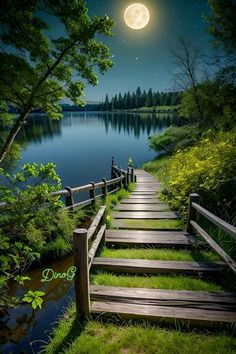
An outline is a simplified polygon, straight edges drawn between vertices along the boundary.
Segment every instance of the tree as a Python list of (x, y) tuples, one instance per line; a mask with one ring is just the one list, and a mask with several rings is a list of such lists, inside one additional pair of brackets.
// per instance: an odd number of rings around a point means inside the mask
[[(103, 73), (112, 66), (109, 50), (105, 45), (94, 40), (97, 33), (110, 37), (113, 21), (106, 16), (102, 17), (94, 16), (90, 18), (87, 14), (87, 10), (83, 0), (62, 0), (58, 1), (48, 0), (21, 1), (17, 0), (6, 0), (0, 10), (0, 24), (1, 28), (0, 37), (1, 41), (0, 58), (1, 75), (0, 80), (0, 100), (8, 106), (12, 106), (20, 112), (18, 117), (10, 122), (8, 132), (4, 137), (0, 151), (0, 162), (4, 159), (19, 131), (33, 108), (39, 108), (50, 117), (57, 118), (61, 116), (58, 101), (65, 97), (69, 98), (73, 103), (79, 105), (84, 103), (82, 97), (84, 93), (84, 79), (91, 85), (96, 85), (98, 80), (93, 70), (94, 65), (98, 67), (99, 72)], [(52, 34), (46, 35), (50, 30), (50, 25), (47, 19), (53, 16), (59, 20), (64, 33), (59, 37)]]
[(236, 11), (236, 0), (208, 0), (208, 4), (211, 10), (210, 14), (207, 18), (210, 24), (208, 31), (215, 39), (215, 44), (219, 46), (223, 46), (225, 51), (231, 53), (235, 53), (236, 47), (236, 19), (235, 15)]
[(182, 38), (180, 38), (175, 49), (171, 48), (171, 50), (175, 65), (179, 72), (174, 74), (174, 78), (176, 82), (182, 89), (186, 90), (191, 89), (191, 93), (196, 107), (196, 118), (199, 127), (203, 127), (205, 123), (205, 118), (203, 112), (203, 108), (201, 107), (198, 88), (199, 78), (199, 67), (202, 62), (202, 52), (196, 47), (192, 41)]
[(136, 108), (140, 108), (141, 106), (141, 93), (142, 95), (141, 90), (139, 86), (136, 91), (136, 103), (135, 101)]
[(109, 99), (107, 93), (106, 96), (104, 106), (105, 110), (108, 111), (109, 109)]
[(150, 88), (147, 94), (146, 101), (146, 106), (148, 107), (152, 107), (153, 105), (153, 96), (152, 89)]

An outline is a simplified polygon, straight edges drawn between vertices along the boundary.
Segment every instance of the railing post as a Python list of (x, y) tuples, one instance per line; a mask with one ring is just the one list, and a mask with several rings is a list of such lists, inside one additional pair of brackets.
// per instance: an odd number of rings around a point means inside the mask
[(92, 184), (92, 188), (89, 192), (90, 196), (90, 199), (93, 199), (93, 202), (91, 203), (95, 204), (96, 203), (95, 192), (95, 183), (93, 182), (89, 182)]
[(192, 225), (190, 223), (191, 220), (196, 221), (196, 210), (192, 205), (193, 202), (198, 203), (199, 201), (199, 195), (195, 193), (191, 193), (193, 194), (190, 194), (189, 198), (188, 215), (186, 227), (186, 231), (190, 233), (193, 231)]
[(66, 207), (72, 207), (68, 210), (73, 211), (74, 200), (73, 199), (73, 194), (71, 188), (67, 186), (67, 187), (64, 188), (69, 192), (69, 195), (65, 197), (65, 201)]
[(115, 178), (114, 177), (114, 158), (112, 155), (112, 159), (111, 170), (111, 179)]
[(135, 169), (131, 168), (131, 183), (134, 183), (134, 170)]
[(76, 268), (75, 278), (74, 279), (75, 289), (76, 311), (78, 316), (83, 319), (89, 316), (90, 312), (90, 301), (89, 282), (88, 259), (88, 246), (87, 229), (76, 229), (73, 234), (74, 254), (74, 265)]
[(104, 187), (102, 187), (102, 191), (103, 197), (105, 200), (107, 196), (107, 181), (104, 177), (102, 180), (104, 183)]
[(127, 168), (127, 184), (131, 183), (130, 182), (130, 170), (128, 166)]

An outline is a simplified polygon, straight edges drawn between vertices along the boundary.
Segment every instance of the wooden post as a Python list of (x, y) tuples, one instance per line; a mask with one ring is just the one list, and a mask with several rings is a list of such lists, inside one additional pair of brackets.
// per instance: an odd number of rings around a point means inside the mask
[(90, 301), (89, 282), (88, 259), (88, 244), (87, 229), (76, 229), (73, 234), (74, 252), (74, 265), (76, 268), (76, 272), (74, 280), (75, 286), (75, 292), (76, 308), (77, 314), (80, 318), (84, 319), (89, 316), (90, 312)]
[(95, 183), (93, 182), (89, 182), (92, 184), (92, 188), (89, 192), (90, 196), (90, 199), (93, 199), (93, 202), (91, 203), (95, 204), (96, 203), (95, 192)]
[(102, 180), (104, 183), (104, 187), (102, 187), (102, 191), (103, 197), (105, 200), (107, 196), (107, 181), (104, 177)]
[(111, 179), (115, 178), (114, 177), (114, 158), (112, 155), (112, 159), (111, 170)]
[(193, 229), (191, 224), (190, 223), (191, 220), (196, 221), (196, 212), (195, 208), (193, 208), (192, 204), (193, 202), (198, 203), (199, 201), (199, 195), (195, 193), (191, 193), (189, 198), (188, 215), (186, 227), (186, 231), (190, 233), (193, 232)]
[(131, 183), (130, 182), (130, 170), (128, 166), (127, 168), (127, 184)]
[(134, 170), (135, 169), (131, 168), (131, 183), (134, 183)]
[(72, 207), (68, 210), (73, 211), (74, 200), (73, 199), (73, 194), (71, 188), (67, 186), (67, 187), (64, 188), (69, 192), (69, 195), (65, 197), (65, 201), (66, 207)]

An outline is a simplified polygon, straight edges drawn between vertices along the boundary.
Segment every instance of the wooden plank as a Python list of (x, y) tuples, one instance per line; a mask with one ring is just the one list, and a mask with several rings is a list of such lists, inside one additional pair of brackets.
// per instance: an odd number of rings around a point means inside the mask
[[(137, 230), (137, 226), (134, 224), (131, 225), (126, 223), (127, 219), (113, 219), (112, 222), (113, 229), (114, 228)], [(165, 227), (153, 226), (147, 225), (149, 226), (138, 227), (139, 230), (166, 230), (164, 231), (171, 230), (180, 230), (183, 228), (171, 227), (173, 226)]]
[(168, 211), (169, 209), (168, 205), (164, 204), (133, 204), (135, 205), (129, 204), (118, 204), (114, 209), (114, 210), (125, 211)]
[(138, 195), (130, 195), (129, 197), (130, 201), (132, 198), (132, 200), (139, 199), (151, 199), (156, 201), (156, 198), (153, 197), (153, 195), (146, 195), (141, 193)]
[(142, 273), (146, 274), (169, 273), (178, 273), (191, 274), (198, 273), (199, 275), (202, 273), (215, 273), (219, 272), (223, 269), (224, 263), (216, 262), (196, 262), (164, 261), (155, 260), (133, 259), (101, 257), (97, 258), (95, 257), (92, 264), (92, 268), (107, 270), (115, 272), (130, 273)]
[(120, 203), (125, 204), (162, 204), (163, 202), (155, 198), (150, 198), (148, 199), (144, 197), (142, 198), (136, 198), (124, 199), (120, 201)]
[(106, 225), (102, 225), (89, 251), (88, 256), (88, 269), (90, 272), (91, 265), (96, 253), (104, 235), (106, 230)]
[(177, 219), (180, 217), (173, 212), (143, 212), (139, 211), (135, 212), (129, 211), (131, 212), (126, 211), (128, 212), (116, 212), (112, 213), (112, 217), (116, 219)]
[(186, 308), (178, 307), (159, 306), (134, 304), (130, 303), (109, 302), (93, 301), (91, 308), (91, 313), (96, 314), (109, 314), (107, 315), (117, 314), (121, 317), (133, 319), (142, 319), (154, 321), (160, 320), (164, 322), (176, 323), (176, 320), (186, 321), (190, 324), (197, 325), (203, 325), (212, 326), (216, 323), (224, 324), (231, 323), (235, 322), (236, 318), (236, 313), (227, 311), (218, 311), (203, 309)]
[(88, 230), (88, 240), (90, 240), (90, 239), (94, 234), (99, 224), (103, 217), (105, 212), (106, 206), (101, 206), (98, 213), (97, 214)]
[(135, 230), (106, 230), (106, 246), (113, 245), (117, 245), (121, 246), (122, 245), (126, 246), (139, 245), (144, 245), (146, 244), (154, 246), (163, 247), (192, 247), (197, 245), (196, 239), (191, 235), (185, 235), (182, 233), (177, 232), (155, 231), (151, 231), (154, 234), (149, 234), (150, 231), (144, 231), (132, 232)]
[(144, 191), (142, 192), (138, 191), (134, 191), (129, 195), (141, 195), (139, 194), (144, 195), (152, 195), (156, 196), (156, 192), (154, 191)]
[(236, 240), (236, 227), (226, 222), (210, 212), (198, 204), (196, 203), (192, 203), (192, 206), (201, 214), (217, 226), (229, 234)]
[(231, 269), (236, 275), (236, 263), (220, 246), (210, 237), (206, 231), (199, 226), (196, 222), (192, 221), (190, 221), (190, 222), (193, 227), (204, 239), (210, 246), (222, 259)]
[(118, 301), (116, 302), (143, 304), (161, 306), (181, 306), (185, 308), (189, 308), (212, 309), (220, 311), (232, 311), (236, 312), (236, 293), (216, 292), (191, 291), (179, 290), (172, 290), (152, 289), (144, 288), (136, 288), (120, 287), (104, 286), (90, 285), (90, 299), (97, 301)]

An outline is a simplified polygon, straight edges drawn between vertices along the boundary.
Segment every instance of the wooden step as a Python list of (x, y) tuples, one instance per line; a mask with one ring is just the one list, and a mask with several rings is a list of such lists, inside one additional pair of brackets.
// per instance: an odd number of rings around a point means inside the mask
[[(117, 229), (117, 228), (121, 229), (136, 230), (144, 230), (169, 231), (180, 231), (183, 229), (182, 228), (174, 226), (169, 226), (171, 225), (165, 226), (160, 226), (152, 224), (152, 222), (159, 221), (154, 219), (152, 219), (151, 224), (148, 223), (147, 225), (144, 224), (141, 226), (134, 222), (130, 224), (129, 221), (133, 219), (114, 219), (113, 218), (112, 223), (113, 228)], [(164, 219), (164, 220), (170, 220), (169, 221), (173, 220), (177, 220), (175, 219)], [(163, 220), (162, 218), (158, 220)], [(139, 220), (137, 219), (136, 219), (137, 221)]]
[(106, 230), (106, 245), (108, 246), (115, 245), (120, 246), (149, 245), (157, 247), (171, 247), (180, 248), (193, 247), (197, 245), (195, 237), (186, 233), (177, 231), (155, 231), (129, 230)]
[(215, 273), (220, 272), (223, 268), (224, 262), (195, 262), (165, 261), (153, 260), (137, 259), (133, 259), (102, 257), (95, 257), (92, 264), (92, 267), (98, 269), (113, 271), (113, 272), (130, 273), (156, 274), (161, 273), (165, 274), (170, 273), (178, 273), (191, 274), (198, 273), (199, 276), (202, 273)]
[(114, 210), (125, 211), (168, 211), (169, 209), (168, 205), (164, 204), (133, 204), (135, 205), (129, 204), (120, 204), (116, 206), (115, 205)]
[(125, 211), (127, 212), (116, 212), (112, 213), (112, 217), (116, 219), (160, 219), (177, 219), (179, 218), (177, 214), (173, 212), (144, 212), (138, 211), (134, 212), (130, 211)]
[(162, 204), (163, 202), (155, 198), (148, 198), (148, 199), (144, 196), (143, 198), (127, 199), (123, 199), (119, 202), (122, 204)]
[(135, 195), (131, 194), (129, 197), (130, 200), (141, 199), (148, 199), (146, 200), (150, 199), (155, 200), (157, 199), (153, 196), (155, 195), (149, 195), (141, 193), (139, 193)]
[(158, 306), (142, 304), (125, 303), (113, 301), (108, 302), (94, 301), (91, 305), (91, 313), (98, 315), (112, 315), (116, 314), (120, 317), (126, 319), (140, 319), (152, 321), (160, 321), (166, 323), (171, 323), (176, 324), (177, 320), (183, 321), (189, 325), (196, 326), (214, 327), (220, 325), (230, 324), (235, 322), (236, 318), (235, 312), (223, 311), (219, 311), (203, 309), (188, 308), (178, 307)]
[(138, 191), (133, 191), (130, 195), (130, 196), (139, 195), (152, 195), (156, 196), (156, 191), (146, 191), (142, 192)]
[(90, 285), (90, 295), (92, 301), (115, 301), (125, 303), (130, 303), (163, 306), (191, 308), (212, 310), (219, 311), (231, 311), (236, 313), (236, 293), (218, 292), (191, 291), (181, 290), (168, 290), (158, 289), (138, 288), (118, 287), (104, 286)]

